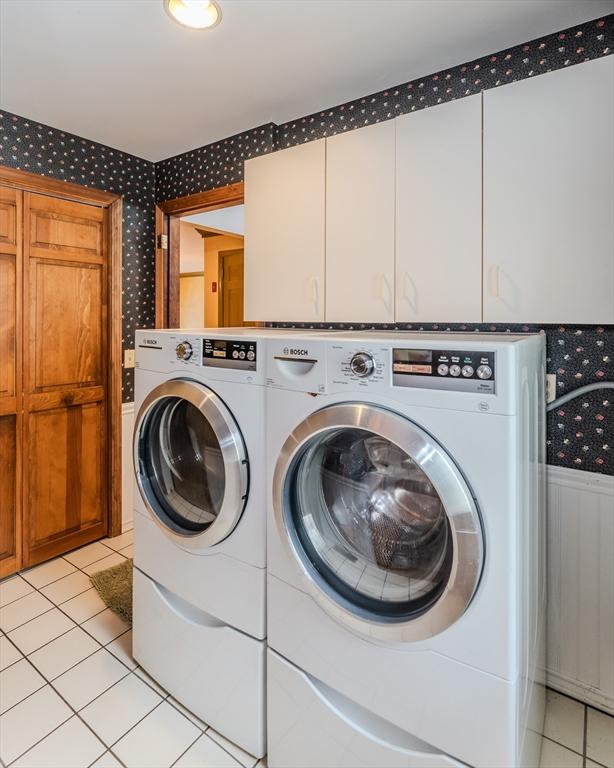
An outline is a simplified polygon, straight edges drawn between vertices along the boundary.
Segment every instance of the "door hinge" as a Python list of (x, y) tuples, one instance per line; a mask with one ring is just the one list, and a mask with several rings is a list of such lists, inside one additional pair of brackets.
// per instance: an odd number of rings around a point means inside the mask
[(164, 234), (159, 234), (158, 237), (158, 248), (163, 250), (167, 250), (168, 248), (168, 235)]

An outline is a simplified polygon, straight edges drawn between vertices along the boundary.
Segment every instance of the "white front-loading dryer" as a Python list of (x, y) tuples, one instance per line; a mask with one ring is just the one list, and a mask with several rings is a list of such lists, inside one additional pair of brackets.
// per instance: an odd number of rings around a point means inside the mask
[[(530, 766), (538, 760), (544, 691), (540, 681), (544, 644), (544, 513), (543, 502), (544, 404), (544, 342), (538, 336), (370, 333), (270, 344), (267, 351), (268, 557), (268, 760), (272, 768), (351, 766)], [(300, 356), (283, 352), (300, 346)]]

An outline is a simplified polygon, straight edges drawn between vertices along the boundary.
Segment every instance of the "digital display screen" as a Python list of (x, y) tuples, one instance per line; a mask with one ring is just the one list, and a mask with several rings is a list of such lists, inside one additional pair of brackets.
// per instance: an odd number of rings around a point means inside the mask
[(393, 349), (393, 373), (428, 375), (432, 374), (432, 360), (433, 354), (431, 350), (419, 349)]
[(223, 340), (213, 340), (213, 348), (212, 353), (214, 357), (218, 357), (225, 358), (227, 351), (227, 342)]
[(432, 363), (432, 356), (433, 354), (431, 350), (426, 350), (422, 349), (418, 350), (405, 349), (403, 350), (395, 350), (395, 360), (416, 363)]

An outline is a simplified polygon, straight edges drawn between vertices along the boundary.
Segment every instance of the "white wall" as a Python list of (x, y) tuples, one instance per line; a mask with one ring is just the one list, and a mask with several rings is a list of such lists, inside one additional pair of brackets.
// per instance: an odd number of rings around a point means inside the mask
[(133, 496), (134, 476), (132, 454), (132, 442), (134, 423), (134, 403), (131, 402), (122, 404), (122, 532), (133, 527)]
[(204, 239), (193, 225), (181, 219), (180, 224), (180, 274), (197, 272), (202, 273), (204, 270)]
[(204, 274), (199, 275), (180, 275), (180, 322), (179, 324), (181, 328), (201, 328), (205, 326), (205, 283)]

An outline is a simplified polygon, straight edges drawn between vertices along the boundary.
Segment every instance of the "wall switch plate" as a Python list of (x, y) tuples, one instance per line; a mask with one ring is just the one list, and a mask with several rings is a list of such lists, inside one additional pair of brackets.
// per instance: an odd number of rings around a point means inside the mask
[(548, 404), (556, 399), (556, 374), (546, 374), (546, 403)]
[(126, 369), (135, 367), (135, 349), (124, 349), (124, 368)]

